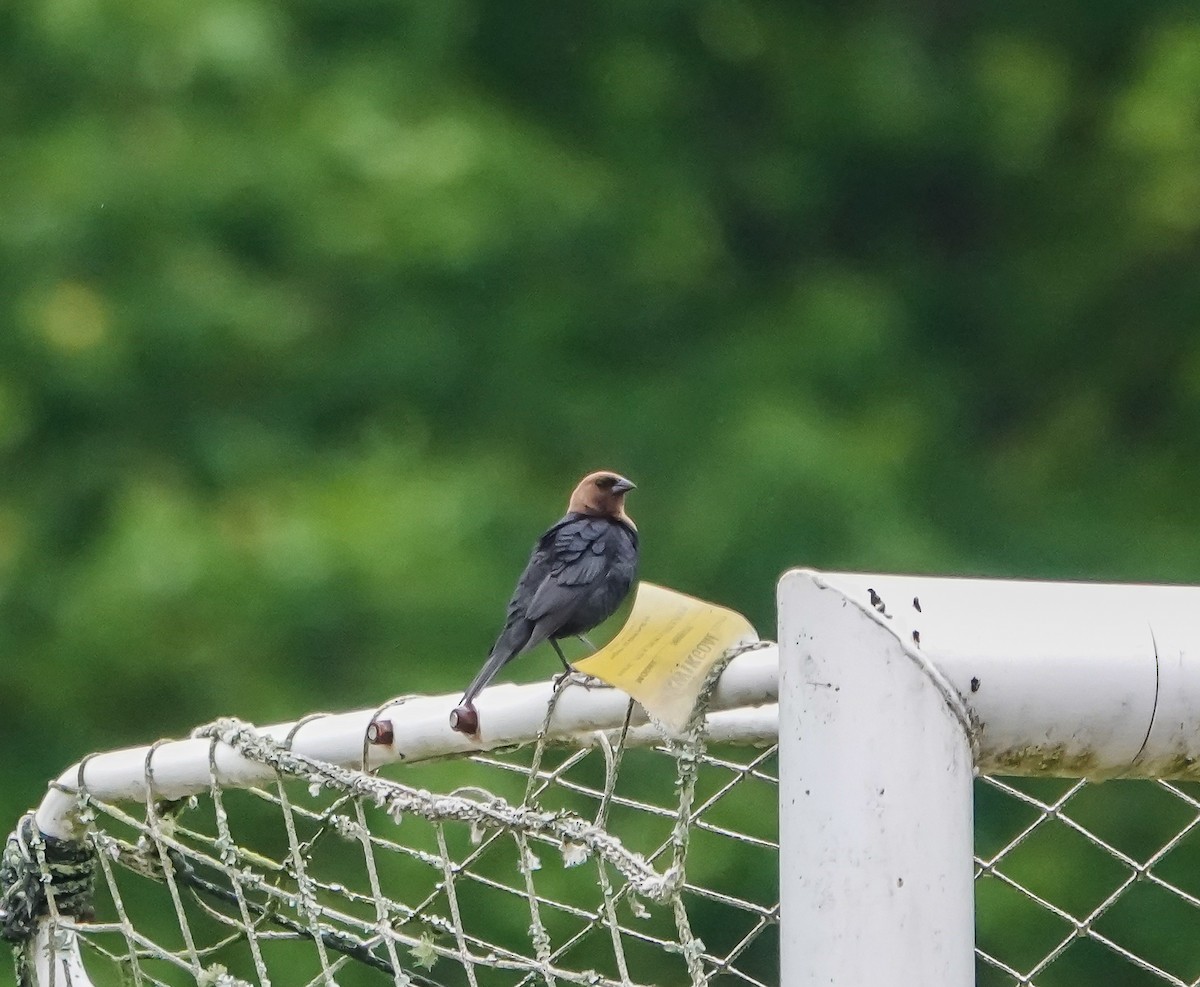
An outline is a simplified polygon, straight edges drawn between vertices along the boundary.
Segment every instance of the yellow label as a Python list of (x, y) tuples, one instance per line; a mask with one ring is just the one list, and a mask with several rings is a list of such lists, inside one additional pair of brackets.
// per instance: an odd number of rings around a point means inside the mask
[(744, 616), (728, 609), (649, 583), (640, 583), (630, 615), (615, 638), (591, 656), (575, 662), (574, 667), (630, 694), (654, 717), (677, 731), (685, 728), (711, 669), (731, 647), (759, 640), (756, 632)]

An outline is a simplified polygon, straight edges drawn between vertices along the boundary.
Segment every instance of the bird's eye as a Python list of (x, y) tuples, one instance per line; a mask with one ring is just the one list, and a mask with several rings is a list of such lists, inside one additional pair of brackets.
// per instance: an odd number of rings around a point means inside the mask
[(614, 486), (615, 482), (615, 478), (610, 476), (602, 477), (597, 480), (597, 485), (604, 489), (608, 489)]

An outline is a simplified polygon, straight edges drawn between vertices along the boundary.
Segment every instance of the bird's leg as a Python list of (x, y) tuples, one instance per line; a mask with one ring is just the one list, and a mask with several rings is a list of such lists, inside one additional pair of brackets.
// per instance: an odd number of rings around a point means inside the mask
[[(564, 672), (554, 677), (554, 685), (557, 689), (569, 680), (590, 690), (601, 682), (594, 677), (578, 671), (567, 661), (557, 641), (551, 637), (550, 641), (564, 666)], [(584, 642), (591, 646), (590, 642), (583, 638)]]
[(554, 686), (556, 690), (574, 673), (574, 669), (567, 660), (557, 640), (553, 638), (549, 638), (550, 642), (563, 665), (564, 671), (554, 677)]
[[(588, 690), (603, 684), (601, 680), (587, 673), (581, 672), (568, 665), (568, 670), (562, 677), (556, 677), (556, 686), (565, 678), (572, 675), (576, 676), (575, 683), (581, 685)], [(583, 634), (576, 634), (577, 638), (594, 653), (599, 649)], [(556, 650), (558, 644), (555, 642)]]
[(567, 660), (556, 638), (549, 638), (550, 642), (558, 656), (567, 673), (574, 671), (571, 665)]

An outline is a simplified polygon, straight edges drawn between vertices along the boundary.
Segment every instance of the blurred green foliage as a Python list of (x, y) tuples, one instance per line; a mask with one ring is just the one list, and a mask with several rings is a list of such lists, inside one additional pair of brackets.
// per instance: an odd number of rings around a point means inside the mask
[[(747, 2), (578, 4), (295, 0), (13, 0), (0, 7), (0, 737), (0, 818), (14, 818), (61, 768), (91, 749), (146, 741), (225, 713), (265, 722), (320, 708), (364, 706), (401, 691), (452, 691), (475, 671), (533, 538), (559, 514), (576, 476), (603, 464), (634, 477), (646, 577), (733, 605), (770, 633), (775, 576), (787, 566), (1200, 582), (1200, 332), (1200, 26), (1192, 3), (987, 5)], [(554, 663), (532, 659), (515, 674), (542, 678)]]

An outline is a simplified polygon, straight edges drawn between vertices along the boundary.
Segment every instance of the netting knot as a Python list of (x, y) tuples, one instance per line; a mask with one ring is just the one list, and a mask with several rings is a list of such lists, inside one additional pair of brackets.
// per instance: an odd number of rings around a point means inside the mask
[(51, 892), (57, 912), (86, 920), (93, 916), (92, 899), (95, 871), (95, 853), (91, 843), (64, 840), (42, 834), (35, 824), (32, 813), (27, 813), (7, 839), (0, 862), (0, 938), (19, 944), (33, 935), (38, 919), (47, 913)]
[(214, 721), (194, 728), (189, 736), (194, 739), (216, 739), (236, 749), (248, 745), (260, 737), (254, 724), (232, 717), (221, 717)]

